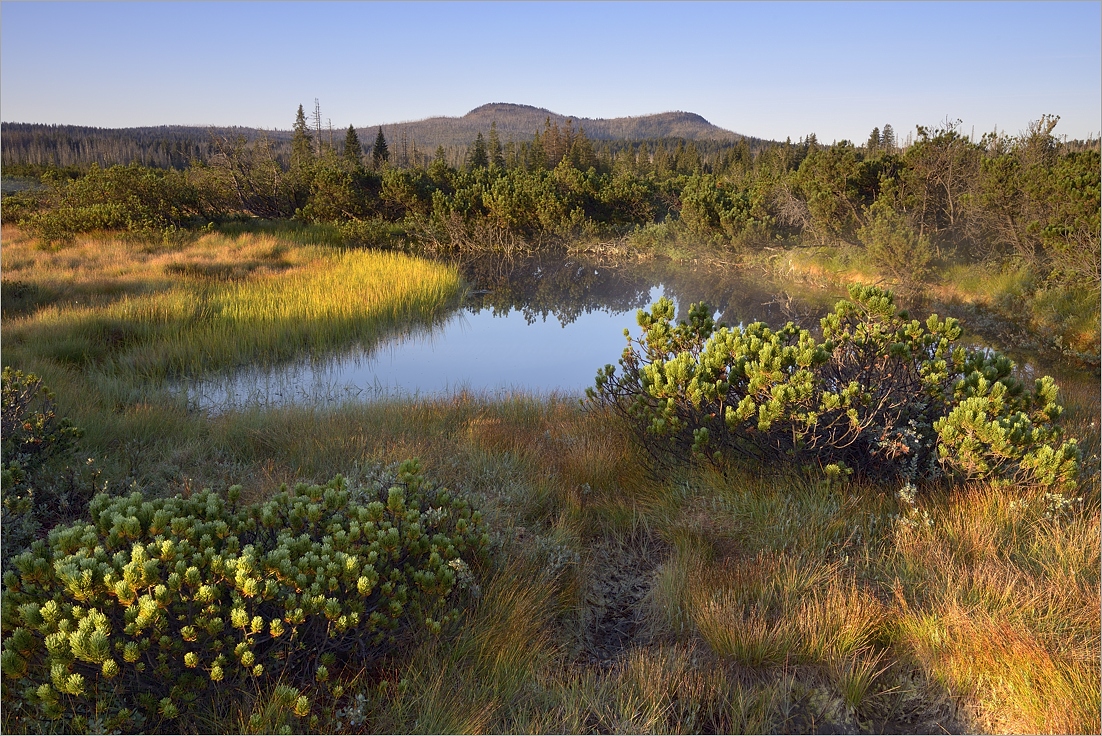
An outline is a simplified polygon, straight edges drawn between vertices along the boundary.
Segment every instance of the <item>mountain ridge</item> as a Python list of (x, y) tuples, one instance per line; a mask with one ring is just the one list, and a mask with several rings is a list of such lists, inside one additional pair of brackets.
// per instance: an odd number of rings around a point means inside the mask
[[(550, 123), (562, 130), (569, 124), (595, 142), (634, 142), (679, 139), (731, 145), (745, 139), (752, 147), (766, 141), (715, 126), (697, 113), (678, 111), (613, 118), (590, 118), (569, 116), (531, 105), (495, 102), (481, 105), (458, 117), (437, 116), (416, 120), (355, 127), (365, 150), (369, 150), (380, 127), (392, 151), (399, 161), (423, 161), (439, 147), (444, 147), (451, 162), (460, 162), (479, 132), (487, 137), (494, 122), (501, 144), (529, 142)], [(238, 126), (170, 125), (108, 128), (80, 125), (3, 122), (0, 138), (0, 162), (4, 165), (86, 165), (93, 162), (103, 165), (139, 163), (161, 167), (185, 168), (191, 160), (207, 160), (216, 151), (211, 137), (243, 138), (250, 142), (263, 137), (272, 141), (281, 160), (289, 155), (291, 129), (267, 129)], [(324, 128), (320, 134), (338, 147), (344, 139), (344, 128)]]
[(491, 124), (495, 123), (501, 141), (528, 141), (549, 122), (562, 128), (569, 120), (592, 140), (639, 140), (663, 138), (683, 138), (687, 140), (738, 140), (749, 136), (718, 127), (696, 113), (681, 111), (669, 111), (644, 115), (609, 118), (592, 118), (564, 115), (545, 108), (515, 103), (494, 102), (481, 105), (460, 116), (434, 116), (418, 120), (393, 123), (377, 123), (357, 130), (376, 130), (381, 127), (388, 141), (404, 136), (415, 141), (448, 146), (469, 144), (479, 132), (487, 133)]

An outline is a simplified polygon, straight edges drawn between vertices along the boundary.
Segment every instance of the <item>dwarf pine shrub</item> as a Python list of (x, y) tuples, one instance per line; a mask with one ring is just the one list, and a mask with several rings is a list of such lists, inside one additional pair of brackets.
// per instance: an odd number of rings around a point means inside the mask
[(215, 217), (217, 206), (212, 206), (210, 194), (180, 171), (149, 168), (135, 164), (102, 168), (93, 163), (83, 175), (72, 180), (47, 173), (43, 180), (47, 187), (46, 194), (25, 197), (15, 211), (13, 221), (25, 227), (47, 244), (69, 242), (76, 234), (105, 230), (121, 230), (144, 236), (169, 237), (193, 219)]
[(169, 727), (178, 714), (218, 688), (263, 680), (304, 687), (327, 678), (329, 665), (342, 661), (369, 664), (401, 639), (423, 630), (434, 634), (460, 614), (453, 604), (460, 584), (455, 571), (479, 560), (488, 542), (480, 517), (465, 500), (424, 482), (417, 461), (406, 461), (391, 482), (350, 489), (341, 476), (324, 485), (299, 485), (263, 503), (236, 506), (240, 487), (229, 488), (228, 501), (208, 490), (186, 498), (148, 499), (138, 492), (125, 497), (96, 496), (90, 504), (91, 523), (57, 528), (13, 561), (16, 569), (4, 575), (2, 672), (6, 721), (20, 730), (41, 730), (47, 720), (64, 730), (82, 730), (93, 720), (105, 729), (132, 730)]
[(961, 329), (956, 320), (930, 315), (923, 323), (896, 309), (892, 292), (859, 284), (821, 321), (822, 341), (790, 322), (776, 330), (760, 322), (736, 327), (716, 326), (706, 305), (692, 305), (686, 321), (673, 324), (674, 304), (665, 297), (637, 316), (643, 335), (629, 339), (618, 371), (610, 364), (600, 371), (587, 395), (590, 402), (610, 406), (631, 421), (637, 437), (657, 464), (664, 465), (696, 455), (720, 462), (724, 457), (749, 456), (764, 462), (819, 466), (830, 478), (856, 471), (873, 479), (911, 481), (949, 475), (968, 478), (987, 478), (1065, 488), (1075, 486), (1081, 454), (1075, 440), (1061, 441), (1056, 385), (1050, 376), (1036, 381), (1032, 391), (1012, 375), (1014, 363), (1001, 354), (959, 345)]
[(0, 382), (0, 516), (4, 530), (0, 544), (0, 564), (5, 570), (12, 555), (26, 549), (33, 540), (58, 523), (83, 516), (94, 491), (95, 478), (90, 479), (73, 468), (78, 440), (82, 433), (70, 420), (58, 414), (54, 395), (38, 376), (5, 367)]

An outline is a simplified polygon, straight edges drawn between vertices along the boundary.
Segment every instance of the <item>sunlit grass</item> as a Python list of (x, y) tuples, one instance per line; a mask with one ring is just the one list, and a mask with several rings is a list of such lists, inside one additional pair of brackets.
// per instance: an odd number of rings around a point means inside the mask
[[(230, 413), (211, 424), (195, 444), (196, 464), (207, 442), (240, 472), (254, 473), (248, 493), (267, 494), (282, 481), (328, 475), (364, 463), (420, 455), (437, 478), (471, 493), (497, 535), (496, 560), (454, 632), (395, 653), (393, 661), (372, 678), (349, 677), (348, 693), (338, 700), (314, 690), (322, 731), (389, 732), (744, 732), (855, 729), (860, 721), (881, 732), (904, 727), (938, 731), (937, 724), (971, 731), (1090, 732), (1098, 730), (1098, 514), (1094, 504), (1055, 524), (1042, 519), (1043, 495), (981, 485), (919, 498), (933, 525), (909, 527), (890, 518), (900, 510), (889, 494), (874, 488), (831, 489), (779, 479), (697, 472), (664, 481), (648, 480), (633, 470), (638, 459), (608, 417), (583, 413), (568, 401), (493, 401), (465, 395), (449, 399)], [(667, 546), (649, 544), (655, 563), (646, 600), (647, 630), (611, 668), (598, 667), (576, 654), (580, 634), (574, 613), (587, 577), (607, 574), (600, 567), (567, 565), (546, 576), (553, 549), (586, 550), (600, 544), (637, 544), (623, 526), (590, 520), (624, 504), (636, 489), (645, 501), (634, 506), (642, 532), (666, 540)], [(254, 713), (263, 725), (287, 719), (286, 709), (262, 697), (240, 714), (224, 716), (215, 730), (245, 731)], [(365, 696), (365, 721), (350, 727), (347, 714), (356, 694)], [(580, 484), (590, 484), (590, 496), (576, 493)]]
[(820, 287), (830, 286), (839, 287), (852, 282), (871, 283), (882, 283), (885, 279), (865, 257), (861, 249), (839, 245), (789, 249), (779, 253), (773, 252), (758, 257), (765, 260), (774, 276), (780, 279), (801, 282)]
[(904, 605), (894, 617), (901, 651), (955, 695), (971, 705), (977, 730), (1088, 733), (1099, 730), (1098, 670), (1100, 643), (1098, 511), (1096, 481), (1083, 490), (1096, 501), (1064, 518), (1045, 519), (1046, 501), (1043, 491), (1024, 494), (1001, 488), (965, 488), (931, 507), (932, 527), (901, 530), (891, 553), (884, 558), (887, 573), (902, 581)]
[[(38, 357), (107, 373), (123, 373), (142, 379), (159, 379), (245, 365), (274, 363), (305, 353), (320, 353), (359, 341), (368, 342), (391, 330), (440, 315), (454, 302), (461, 286), (458, 274), (450, 268), (400, 254), (363, 251), (338, 252), (310, 246), (290, 246), (270, 236), (244, 235), (232, 240), (220, 235), (209, 235), (177, 251), (136, 257), (137, 264), (124, 264), (136, 247), (111, 240), (97, 253), (86, 242), (55, 253), (29, 253), (42, 290), (76, 295), (75, 300), (60, 299), (24, 317), (6, 320), (7, 343)], [(221, 273), (212, 263), (238, 269), (251, 262), (257, 263), (240, 278), (209, 278), (196, 274)], [(26, 245), (5, 246), (4, 258), (18, 260)], [(112, 281), (126, 292), (107, 301), (103, 296)]]
[(950, 607), (934, 613), (904, 615), (899, 622), (903, 640), (912, 650), (919, 663), (951, 691), (973, 701), (977, 719), (975, 729), (1043, 733), (1095, 733), (1098, 729), (1098, 707), (1099, 699), (1097, 650), (1071, 654), (1059, 651), (1062, 647), (1026, 627), (957, 607)]

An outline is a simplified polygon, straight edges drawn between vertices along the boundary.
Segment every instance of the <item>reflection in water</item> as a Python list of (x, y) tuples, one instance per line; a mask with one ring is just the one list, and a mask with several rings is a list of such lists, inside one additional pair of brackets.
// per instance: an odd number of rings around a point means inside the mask
[(810, 328), (817, 327), (819, 318), (833, 305), (833, 299), (809, 305), (784, 293), (778, 295), (774, 286), (743, 272), (656, 259), (616, 264), (577, 256), (535, 256), (522, 258), (474, 257), (455, 262), (463, 275), (478, 290), (469, 303), (470, 309), (489, 309), (495, 314), (506, 314), (510, 309), (520, 311), (530, 322), (553, 315), (562, 325), (570, 324), (581, 315), (597, 311), (632, 314), (630, 325), (634, 326), (634, 311), (649, 306), (654, 300), (653, 289), (659, 285), (678, 306), (678, 318), (683, 318), (692, 303), (705, 302), (716, 310), (719, 321), (730, 325), (760, 320), (780, 325), (792, 320)]
[(815, 301), (790, 296), (762, 278), (743, 272), (656, 260), (613, 264), (579, 257), (546, 255), (512, 259), (481, 257), (455, 263), (473, 290), (466, 304), (432, 326), (416, 326), (369, 349), (358, 348), (324, 359), (307, 359), (277, 368), (255, 368), (193, 382), (179, 388), (191, 407), (210, 411), (290, 403), (319, 405), (400, 395), (436, 396), (466, 389), (483, 394), (517, 390), (537, 394), (559, 391), (580, 396), (603, 365), (616, 362), (625, 346), (624, 328), (638, 335), (635, 313), (665, 294), (676, 302), (678, 318), (684, 318), (691, 304), (703, 301), (713, 307), (717, 321), (735, 326), (761, 320), (778, 327), (791, 319), (817, 333), (819, 320), (841, 295), (815, 294)]
[[(438, 395), (465, 389), (477, 392), (522, 391), (539, 394), (557, 391), (581, 395), (603, 365), (616, 362), (625, 344), (623, 329), (637, 330), (635, 314), (664, 294), (674, 300), (682, 316), (693, 302), (705, 301), (716, 308), (717, 320), (734, 324), (759, 320), (785, 322), (798, 310), (753, 280), (729, 272), (656, 261), (611, 264), (583, 258), (544, 255), (518, 259), (478, 258), (456, 262), (473, 291), (467, 302), (442, 322), (430, 327), (415, 327), (368, 350), (359, 348), (325, 359), (307, 359), (277, 368), (255, 368), (189, 383), (181, 389), (191, 407), (215, 411), (248, 406), (296, 403), (325, 404), (398, 395)], [(802, 306), (815, 323), (818, 315)]]
[(496, 316), (507, 315), (511, 309), (520, 312), (529, 324), (552, 315), (564, 326), (575, 322), (580, 315), (601, 311), (612, 313), (631, 313), (648, 305), (652, 289), (659, 282), (636, 268), (614, 268), (583, 259), (541, 256), (505, 259), (484, 256), (458, 261), (456, 265), (465, 279), (477, 288), (467, 307), (474, 311), (488, 310)]

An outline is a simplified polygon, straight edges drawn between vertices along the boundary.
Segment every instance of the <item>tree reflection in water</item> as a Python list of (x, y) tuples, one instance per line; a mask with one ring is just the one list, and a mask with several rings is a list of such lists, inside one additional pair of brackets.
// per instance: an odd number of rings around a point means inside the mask
[(811, 304), (784, 291), (778, 292), (774, 285), (745, 271), (659, 259), (613, 261), (563, 253), (508, 258), (486, 255), (462, 258), (454, 262), (474, 290), (466, 305), (474, 314), (489, 309), (494, 316), (505, 316), (512, 310), (520, 311), (530, 324), (554, 316), (563, 326), (573, 323), (580, 315), (592, 312), (627, 313), (649, 306), (652, 290), (660, 285), (677, 304), (679, 318), (686, 314), (691, 304), (703, 301), (714, 309), (719, 322), (734, 324), (761, 321), (781, 325), (790, 320), (812, 329), (817, 328), (819, 318), (828, 312), (834, 301), (822, 295)]
[(208, 376), (179, 387), (191, 407), (217, 412), (236, 407), (297, 403), (323, 405), (395, 395), (440, 395), (464, 388), (476, 391), (520, 390), (537, 394), (560, 390), (579, 393), (592, 383), (598, 369), (617, 360), (624, 346), (622, 330), (638, 331), (634, 313), (662, 295), (672, 298), (682, 319), (693, 302), (710, 304), (717, 321), (733, 325), (762, 321), (779, 326), (792, 319), (813, 330), (837, 298), (823, 293), (814, 302), (779, 293), (770, 280), (745, 271), (658, 259), (613, 261), (563, 253), (519, 257), (485, 256), (455, 261), (470, 287), (466, 301), (449, 315), (431, 325), (414, 323), (375, 344), (354, 346), (334, 354), (306, 357), (279, 367), (250, 367), (228, 375)]

